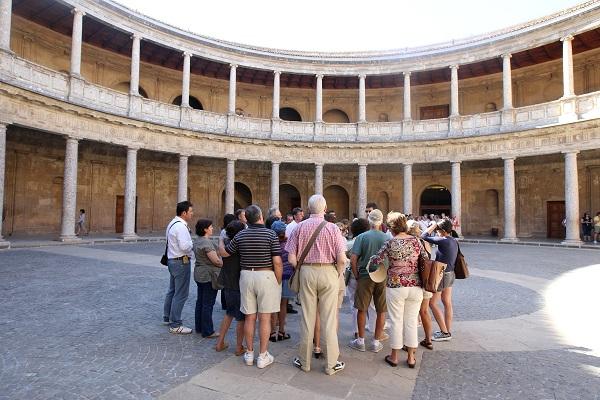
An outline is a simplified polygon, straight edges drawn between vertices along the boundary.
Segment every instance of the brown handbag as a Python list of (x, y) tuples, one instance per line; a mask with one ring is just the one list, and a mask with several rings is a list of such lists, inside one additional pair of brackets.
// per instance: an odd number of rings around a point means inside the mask
[(458, 250), (457, 254), (457, 257), (455, 263), (455, 271), (454, 269), (456, 279), (465, 279), (469, 277), (469, 271), (467, 263), (460, 249), (458, 242), (457, 243)]
[(429, 258), (427, 259), (419, 255), (419, 271), (422, 283), (423, 289), (429, 292), (433, 293), (437, 292), (437, 289), (442, 281), (444, 272), (447, 266), (446, 264), (441, 262), (430, 259), (431, 255), (426, 249), (425, 246), (423, 246), (428, 255)]

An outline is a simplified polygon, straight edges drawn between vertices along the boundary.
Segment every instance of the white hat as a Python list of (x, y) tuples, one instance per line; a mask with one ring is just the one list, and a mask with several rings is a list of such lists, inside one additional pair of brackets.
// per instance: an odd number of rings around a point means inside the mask
[[(387, 279), (387, 273), (388, 267), (386, 262), (383, 263), (379, 265), (373, 266), (371, 262), (371, 260), (369, 260), (368, 265), (367, 263), (366, 269), (369, 274), (371, 280), (377, 283), (381, 283)], [(377, 267), (377, 269), (371, 270), (371, 267)]]

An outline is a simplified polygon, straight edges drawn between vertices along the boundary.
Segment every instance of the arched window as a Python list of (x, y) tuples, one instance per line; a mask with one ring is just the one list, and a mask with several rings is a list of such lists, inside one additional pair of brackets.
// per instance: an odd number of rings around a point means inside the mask
[[(121, 82), (111, 88), (113, 89), (122, 92), (129, 93), (130, 89), (130, 82)], [(139, 93), (141, 97), (149, 99), (147, 92), (140, 85), (138, 88), (138, 93)]]
[(292, 209), (296, 207), (301, 207), (301, 196), (297, 188), (290, 184), (281, 184), (279, 190), (279, 207), (281, 212), (285, 215), (285, 213), (291, 212)]
[(284, 107), (280, 109), (279, 114), (280, 119), (287, 121), (296, 121), (301, 122), (302, 120), (301, 116), (298, 111), (293, 108), (289, 107)]
[(337, 109), (331, 109), (333, 110), (329, 110), (323, 114), (323, 121), (329, 123), (348, 123), (351, 121), (350, 120), (348, 116), (344, 111)]
[(327, 209), (335, 211), (338, 220), (345, 219), (349, 219), (349, 196), (347, 191), (342, 187), (338, 185), (333, 185), (325, 188), (323, 195), (325, 197), (327, 204)]
[[(200, 110), (204, 110), (202, 103), (195, 97), (193, 96), (189, 96), (189, 106), (194, 109)], [(181, 106), (182, 101), (182, 97), (183, 96), (179, 95), (172, 101), (172, 104), (176, 105)]]

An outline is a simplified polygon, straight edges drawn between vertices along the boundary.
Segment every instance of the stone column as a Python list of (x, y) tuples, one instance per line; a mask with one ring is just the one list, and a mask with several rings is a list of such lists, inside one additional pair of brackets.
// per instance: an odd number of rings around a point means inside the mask
[(271, 185), (271, 207), (279, 207), (279, 172), (280, 162), (272, 162)]
[(564, 93), (562, 97), (567, 98), (571, 97), (575, 95), (574, 90), (573, 63), (572, 46), (573, 36), (569, 35), (560, 39), (563, 43), (563, 89)]
[(234, 115), (236, 110), (236, 81), (237, 65), (231, 63), (230, 68), (229, 91), (228, 114)]
[(581, 242), (580, 238), (579, 207), (579, 191), (578, 178), (577, 155), (578, 151), (564, 151), (565, 161), (565, 202), (566, 224), (566, 237), (562, 244), (580, 244)]
[(131, 68), (130, 81), (130, 95), (139, 95), (139, 81), (140, 59), (140, 52), (141, 36), (137, 34), (133, 34), (131, 37), (133, 41), (132, 46)]
[(323, 195), (323, 164), (319, 163), (315, 164), (315, 177), (314, 190), (314, 194), (315, 194)]
[(183, 54), (184, 59), (183, 64), (182, 90), (181, 107), (189, 107), (190, 82), (190, 71), (191, 53), (186, 51)]
[(83, 15), (84, 17), (85, 13), (79, 9), (75, 8), (72, 10), (73, 18), (72, 40), (71, 51), (71, 55), (70, 74), (76, 76), (81, 76), (81, 63), (82, 41)]
[(510, 60), (512, 56), (511, 54), (502, 54), (503, 64), (503, 109), (508, 110), (513, 108), (512, 95), (512, 81), (511, 64)]
[(322, 87), (323, 75), (317, 73), (316, 78), (316, 102), (315, 121), (317, 122), (321, 122), (323, 121), (322, 116), (323, 118), (322, 97), (323, 92)]
[(11, 30), (12, 8), (12, 0), (0, 0), (0, 49), (11, 53), (10, 46)]
[(225, 213), (233, 214), (235, 210), (234, 211), (235, 179), (235, 159), (228, 159), (227, 162), (226, 178), (225, 189)]
[(403, 107), (404, 113), (403, 117), (404, 121), (409, 121), (412, 119), (411, 114), (411, 79), (410, 81), (411, 72), (404, 72), (404, 83), (403, 98), (404, 102)]
[(357, 211), (357, 215), (362, 218), (365, 218), (366, 216), (365, 210), (367, 202), (367, 164), (359, 164), (358, 182)]
[(0, 123), (0, 248), (5, 248), (9, 247), (10, 243), (3, 238), (2, 233), (2, 210), (4, 210), (4, 198), (5, 168), (6, 146), (6, 135), (7, 125)]
[(461, 216), (461, 202), (462, 204), (461, 195), (461, 161), (451, 161), (451, 218), (457, 217), (460, 224), (456, 231), (458, 235), (462, 236), (461, 232), (461, 228), (463, 223)]
[(62, 209), (61, 232), (59, 240), (64, 241), (75, 241), (80, 239), (75, 235), (76, 213), (77, 177), (78, 159), (78, 140), (70, 137), (66, 139), (66, 147), (64, 163), (63, 189), (62, 204)]
[(188, 200), (188, 162), (189, 156), (185, 155), (179, 155), (179, 162), (178, 185), (178, 197), (177, 201), (180, 202)]
[(459, 116), (459, 106), (458, 83), (458, 70), (459, 66), (457, 65), (450, 66), (451, 72), (451, 88), (450, 111), (450, 116), (454, 117), (455, 116)]
[(280, 78), (281, 72), (279, 71), (274, 71), (273, 92), (273, 101), (272, 118), (275, 119), (279, 119), (280, 99)]
[(366, 79), (366, 75), (362, 74), (359, 77), (359, 113), (358, 122), (366, 122), (366, 87), (365, 83)]
[(124, 240), (132, 240), (137, 238), (137, 235), (135, 231), (136, 209), (136, 205), (137, 161), (137, 148), (128, 148), (127, 151), (125, 186), (124, 203), (124, 223), (122, 236)]
[(413, 214), (412, 199), (412, 164), (404, 164), (403, 169), (404, 173), (403, 180), (403, 204), (404, 214), (408, 215)]
[(518, 241), (516, 234), (516, 205), (515, 178), (514, 163), (515, 159), (511, 157), (504, 158), (504, 236), (502, 241), (509, 241), (511, 242)]

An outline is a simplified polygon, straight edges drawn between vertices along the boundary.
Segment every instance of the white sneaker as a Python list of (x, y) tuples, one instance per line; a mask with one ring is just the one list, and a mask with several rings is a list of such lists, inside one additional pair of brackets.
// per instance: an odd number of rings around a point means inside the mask
[(189, 328), (182, 325), (174, 328), (173, 327), (169, 328), (169, 332), (173, 334), (190, 334), (192, 333), (192, 329)]
[(252, 366), (254, 362), (254, 352), (252, 351), (246, 351), (244, 354), (243, 358), (246, 365), (248, 366)]
[(381, 342), (377, 340), (378, 341), (373, 341), (369, 347), (369, 350), (376, 353), (380, 352), (383, 348), (383, 344), (379, 343)]
[(257, 367), (260, 369), (264, 368), (270, 365), (274, 362), (274, 358), (268, 351), (263, 356), (258, 355), (260, 356), (257, 358)]

